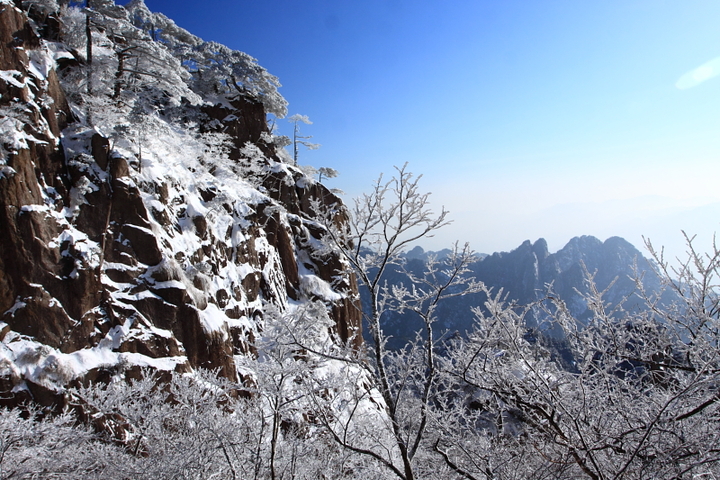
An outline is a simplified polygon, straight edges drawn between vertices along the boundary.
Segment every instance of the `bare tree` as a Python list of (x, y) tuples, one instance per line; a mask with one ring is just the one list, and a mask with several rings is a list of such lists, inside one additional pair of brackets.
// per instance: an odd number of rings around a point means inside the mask
[(300, 123), (308, 124), (312, 124), (312, 123), (307, 115), (295, 114), (287, 118), (293, 125), (293, 135), (292, 139), (293, 153), (293, 159), (294, 165), (298, 165), (299, 148), (301, 145), (311, 150), (319, 149), (320, 144), (315, 144), (308, 141), (313, 136), (303, 135), (300, 134)]
[[(360, 284), (368, 292), (369, 304), (363, 316), (372, 337), (370, 348), (371, 361), (370, 374), (383, 399), (389, 420), (390, 433), (395, 443), (395, 452), (356, 446), (345, 437), (336, 435), (336, 439), (346, 448), (375, 458), (401, 478), (408, 480), (416, 478), (414, 459), (426, 437), (429, 416), (436, 384), (435, 348), (437, 339), (433, 327), (436, 307), (441, 300), (478, 291), (482, 286), (467, 276), (469, 263), (475, 259), (467, 244), (461, 248), (456, 244), (451, 255), (442, 262), (430, 261), (428, 270), (422, 275), (407, 273), (413, 285), (388, 287), (385, 277), (391, 265), (403, 268), (404, 262), (402, 254), (409, 245), (432, 234), (449, 223), (446, 209), (435, 215), (429, 207), (429, 193), (420, 193), (418, 180), (404, 165), (390, 181), (384, 181), (381, 175), (370, 193), (357, 198), (348, 223), (338, 223), (334, 220), (339, 211), (322, 207), (316, 203), (315, 208), (327, 229), (328, 247), (338, 251), (354, 269)], [(407, 310), (415, 312), (424, 322), (424, 332), (404, 358), (407, 362), (397, 362), (395, 355), (386, 348), (387, 339), (383, 330), (384, 314), (390, 310)], [(411, 414), (407, 411), (410, 405), (417, 409)]]

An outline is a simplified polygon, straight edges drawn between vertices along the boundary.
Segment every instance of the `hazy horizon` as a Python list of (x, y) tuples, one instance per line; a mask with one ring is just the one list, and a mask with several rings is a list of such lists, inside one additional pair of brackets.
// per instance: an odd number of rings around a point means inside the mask
[[(314, 123), (302, 126), (304, 133), (323, 146), (317, 151), (300, 151), (300, 164), (337, 168), (341, 175), (326, 184), (345, 191), (347, 200), (368, 189), (381, 172), (391, 175), (393, 166), (409, 162), (409, 170), (424, 175), (422, 186), (430, 192), (434, 209), (446, 206), (454, 223), (422, 247), (436, 251), (456, 240), (468, 241), (477, 252), (510, 251), (527, 239), (545, 238), (554, 252), (575, 236), (621, 236), (643, 251), (642, 235), (667, 248), (670, 258), (683, 254), (681, 229), (698, 236), (698, 248), (708, 250), (720, 219), (720, 143), (718, 110), (720, 61), (720, 3), (708, 1), (664, 2), (641, 0), (596, 3), (565, 1), (522, 2), (452, 1), (440, 5), (429, 1), (379, 0), (357, 3), (283, 0), (245, 4), (224, 0), (212, 0), (202, 3), (173, 0), (145, 0), (150, 10), (162, 12), (195, 35), (247, 52), (282, 82), (290, 113), (307, 114)], [(290, 123), (277, 119), (281, 133), (290, 133)]]

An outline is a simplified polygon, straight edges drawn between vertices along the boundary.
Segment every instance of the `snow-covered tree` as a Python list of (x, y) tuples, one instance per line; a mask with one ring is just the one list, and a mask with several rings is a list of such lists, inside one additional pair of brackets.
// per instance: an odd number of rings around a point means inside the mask
[(192, 76), (192, 88), (206, 100), (213, 103), (230, 101), (239, 96), (248, 96), (262, 102), (267, 112), (281, 118), (287, 114), (287, 103), (277, 90), (280, 86), (278, 79), (259, 66), (254, 58), (243, 52), (233, 50), (215, 42), (206, 42), (179, 27), (163, 14), (150, 12), (142, 0), (133, 0), (125, 6), (134, 25), (173, 53)]
[[(671, 275), (664, 260), (651, 249), (667, 285), (681, 294), (681, 301), (670, 308), (661, 307), (658, 297), (646, 298), (648, 310), (631, 314), (616, 306), (611, 312), (589, 273), (587, 301), (594, 313), (585, 326), (571, 316), (561, 299), (549, 291), (544, 301), (532, 306), (505, 305), (500, 295), (489, 295), (485, 313), (478, 309), (476, 326), (467, 338), (457, 337), (448, 343), (441, 368), (453, 377), (442, 403), (446, 415), (437, 418), (437, 438), (433, 447), (454, 471), (466, 478), (640, 479), (715, 478), (720, 474), (720, 434), (718, 429), (720, 365), (717, 280), (720, 254), (715, 246), (709, 255), (698, 254), (689, 240), (690, 259)], [(563, 331), (566, 341), (553, 345), (526, 326), (525, 317), (532, 307), (546, 311), (547, 318)]]
[(337, 177), (340, 173), (338, 171), (332, 168), (328, 167), (320, 167), (317, 172), (318, 176), (318, 182), (322, 183), (323, 178), (329, 179)]
[(293, 158), (294, 165), (298, 165), (299, 149), (301, 145), (311, 150), (319, 149), (320, 144), (315, 144), (308, 141), (313, 136), (301, 135), (300, 132), (300, 123), (308, 124), (312, 124), (308, 116), (299, 114), (295, 114), (287, 118), (293, 125), (293, 134), (292, 138)]
[[(88, 123), (108, 131), (133, 109), (154, 107), (156, 110), (179, 106), (183, 103), (198, 104), (202, 100), (189, 87), (190, 74), (182, 66), (179, 59), (165, 45), (153, 41), (147, 34), (130, 23), (127, 10), (111, 1), (96, 1), (83, 11), (75, 7), (63, 7), (60, 17), (62, 24), (61, 39), (83, 64), (75, 68), (66, 68), (63, 72), (63, 84), (71, 101), (84, 107)], [(85, 52), (84, 56), (78, 52)]]
[[(482, 286), (467, 276), (468, 266), (474, 256), (467, 246), (460, 248), (456, 245), (452, 253), (442, 262), (430, 261), (428, 270), (420, 274), (407, 273), (413, 281), (413, 286), (388, 288), (384, 275), (391, 265), (404, 266), (401, 254), (408, 246), (448, 224), (446, 210), (435, 215), (429, 208), (429, 193), (420, 193), (419, 178), (407, 171), (407, 165), (397, 169), (397, 175), (388, 181), (379, 178), (371, 192), (356, 200), (347, 224), (337, 225), (333, 220), (338, 211), (315, 205), (318, 216), (327, 229), (328, 248), (338, 251), (354, 269), (361, 285), (369, 294), (369, 310), (362, 313), (371, 335), (371, 376), (384, 401), (389, 421), (387, 426), (395, 444), (391, 452), (382, 444), (374, 445), (375, 449), (357, 446), (345, 438), (336, 438), (345, 448), (374, 457), (401, 478), (407, 480), (417, 478), (415, 457), (422, 449), (428, 433), (427, 429), (437, 385), (436, 350), (437, 334), (433, 328), (436, 306), (441, 299), (476, 292)], [(401, 361), (387, 349), (383, 325), (384, 314), (389, 310), (407, 310), (415, 312), (423, 321), (425, 330)]]

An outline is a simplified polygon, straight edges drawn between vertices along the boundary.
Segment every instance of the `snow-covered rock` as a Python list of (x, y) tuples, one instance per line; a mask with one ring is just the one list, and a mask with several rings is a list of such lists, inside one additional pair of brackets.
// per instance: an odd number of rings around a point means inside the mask
[[(224, 48), (214, 50), (160, 15), (156, 18), (137, 0), (124, 8), (109, 4), (93, 12), (93, 65), (87, 64), (78, 30), (85, 14), (71, 6), (61, 14), (33, 7), (30, 19), (10, 2), (0, 3), (0, 127), (2, 135), (0, 153), (0, 352), (0, 393), (8, 404), (28, 397), (27, 383), (57, 391), (70, 384), (121, 375), (147, 367), (180, 372), (199, 367), (217, 369), (229, 379), (239, 379), (237, 357), (251, 354), (253, 340), (261, 336), (267, 305), (280, 312), (307, 301), (323, 301), (339, 338), (360, 342), (360, 315), (355, 278), (346, 262), (317, 248), (325, 231), (313, 219), (312, 202), (341, 203), (335, 195), (283, 161), (285, 153), (276, 147), (266, 122), (266, 111), (283, 114), (284, 101), (275, 89), (279, 84), (250, 57)], [(227, 62), (216, 75), (244, 75), (219, 81), (226, 89), (208, 87), (213, 51)], [(141, 26), (166, 22), (162, 41)], [(153, 55), (152, 65), (143, 65), (143, 55)], [(134, 74), (122, 66), (132, 59)], [(157, 78), (164, 67), (169, 74)]]

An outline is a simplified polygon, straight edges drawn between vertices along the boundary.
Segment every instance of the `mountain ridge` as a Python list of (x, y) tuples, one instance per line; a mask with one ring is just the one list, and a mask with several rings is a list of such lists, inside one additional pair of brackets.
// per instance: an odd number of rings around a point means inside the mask
[[(553, 253), (549, 252), (547, 243), (542, 237), (534, 242), (527, 240), (511, 251), (477, 255), (479, 259), (469, 265), (469, 274), (485, 284), (495, 295), (500, 294), (509, 302), (519, 305), (532, 305), (552, 294), (564, 301), (572, 315), (582, 321), (592, 313), (583, 297), (589, 293), (587, 281), (591, 276), (599, 292), (607, 289), (604, 298), (610, 308), (622, 303), (625, 309), (640, 309), (644, 304), (637, 289), (635, 277), (641, 278), (647, 295), (661, 294), (662, 286), (653, 266), (632, 244), (620, 237), (610, 237), (603, 242), (593, 236), (574, 236), (564, 247)], [(482, 307), (487, 300), (486, 294), (478, 293), (441, 302), (436, 311), (438, 332), (470, 331), (474, 322), (472, 307)], [(400, 348), (410, 341), (421, 328), (419, 320), (409, 313), (400, 314), (394, 313), (388, 317), (390, 344), (393, 348)], [(431, 256), (441, 260), (448, 251), (427, 252), (418, 246), (405, 254), (407, 270), (419, 272)], [(529, 327), (538, 328), (551, 336), (557, 334), (551, 325), (543, 325), (543, 320), (531, 312), (527, 318)], [(409, 282), (401, 270), (396, 270), (389, 281), (390, 285)], [(666, 291), (664, 301), (671, 301)]]

